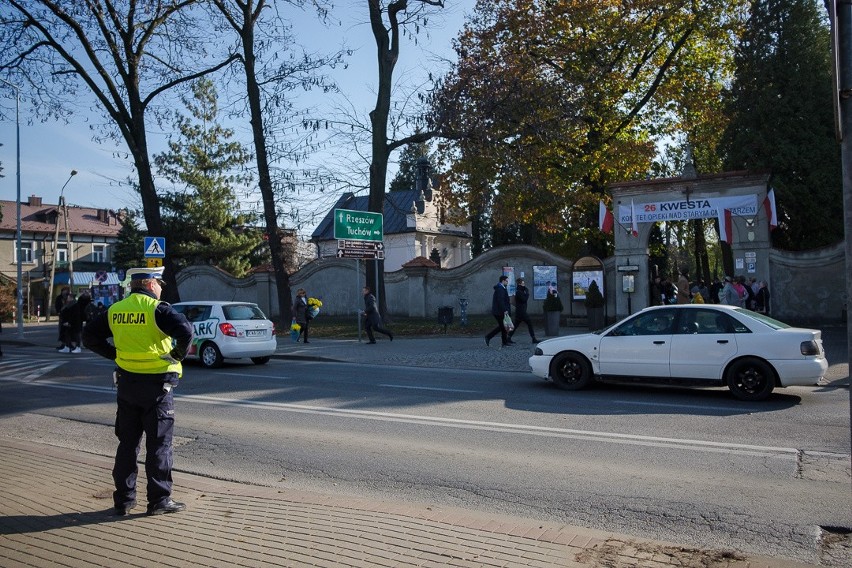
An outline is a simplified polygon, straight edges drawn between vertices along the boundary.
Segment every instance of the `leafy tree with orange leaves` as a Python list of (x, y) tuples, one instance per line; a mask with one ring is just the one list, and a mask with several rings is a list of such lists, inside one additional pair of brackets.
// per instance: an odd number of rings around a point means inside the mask
[[(474, 14), (456, 42), (458, 62), (434, 97), (433, 123), (442, 125), (446, 137), (439, 149), (450, 168), (448, 180), (453, 189), (452, 204), (465, 210), (479, 230), (479, 249), (493, 244), (495, 232), (514, 232), (518, 239), (574, 256), (584, 246), (603, 255), (608, 244), (597, 228), (597, 202), (608, 183), (647, 177), (661, 141), (679, 135), (703, 149), (715, 148), (715, 137), (725, 124), (718, 98), (728, 74), (742, 10), (742, 0), (709, 0), (702, 2), (591, 0), (479, 0)], [(709, 149), (704, 156), (712, 169), (719, 165)]]

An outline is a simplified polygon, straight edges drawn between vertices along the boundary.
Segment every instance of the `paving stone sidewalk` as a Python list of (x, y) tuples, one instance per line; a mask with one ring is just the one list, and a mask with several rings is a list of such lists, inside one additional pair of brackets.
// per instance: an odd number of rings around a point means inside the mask
[(187, 512), (148, 518), (140, 505), (127, 517), (111, 516), (111, 459), (38, 443), (0, 439), (0, 565), (7, 568), (21, 566), (112, 567), (119, 566), (196, 567), (280, 566), (355, 567), (648, 567), (687, 566), (709, 568), (797, 568), (807, 564), (744, 555), (729, 551), (700, 550), (564, 525), (442, 507), (275, 489), (228, 482), (175, 472), (175, 495), (188, 504)]

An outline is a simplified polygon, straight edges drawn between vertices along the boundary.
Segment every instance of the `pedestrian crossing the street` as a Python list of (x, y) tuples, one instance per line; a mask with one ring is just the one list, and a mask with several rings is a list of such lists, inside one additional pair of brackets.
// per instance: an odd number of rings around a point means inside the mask
[(66, 361), (46, 358), (41, 359), (22, 356), (11, 356), (7, 354), (0, 359), (0, 380), (13, 380), (25, 382), (35, 380), (41, 377), (66, 363)]

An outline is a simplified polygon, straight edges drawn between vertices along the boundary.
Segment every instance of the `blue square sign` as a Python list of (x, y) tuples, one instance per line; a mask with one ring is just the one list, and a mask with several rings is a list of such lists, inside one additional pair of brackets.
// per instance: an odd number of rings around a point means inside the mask
[(149, 258), (165, 258), (165, 237), (144, 237), (144, 257)]

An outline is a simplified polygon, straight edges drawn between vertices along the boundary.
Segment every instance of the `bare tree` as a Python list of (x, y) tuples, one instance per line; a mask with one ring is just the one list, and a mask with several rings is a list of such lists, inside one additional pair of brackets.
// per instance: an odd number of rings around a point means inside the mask
[[(378, 68), (378, 88), (375, 108), (370, 112), (372, 143), (372, 154), (369, 171), (370, 188), (369, 193), (369, 211), (383, 213), (388, 163), (391, 153), (398, 148), (408, 144), (424, 142), (435, 136), (435, 130), (419, 131), (409, 136), (389, 141), (388, 130), (394, 70), (399, 57), (400, 37), (406, 30), (408, 24), (416, 25), (423, 21), (429, 6), (444, 8), (444, 0), (394, 0), (387, 3), (383, 0), (368, 0), (371, 29), (377, 46)], [(380, 291), (380, 311), (386, 314), (383, 261), (369, 261), (366, 280), (372, 289)]]
[[(107, 137), (123, 139), (133, 159), (148, 234), (162, 235), (160, 207), (149, 156), (146, 113), (150, 110), (156, 97), (169, 90), (227, 66), (237, 56), (225, 55), (213, 63), (204, 55), (206, 47), (199, 33), (206, 28), (195, 19), (202, 14), (193, 8), (198, 0), (159, 2), (144, 0), (80, 0), (73, 2), (58, 0), (8, 0), (0, 15), (0, 72), (26, 87), (33, 99), (33, 106), (45, 119), (65, 117), (78, 103), (79, 91), (88, 90), (95, 98), (95, 107), (108, 116)], [(164, 277), (169, 284), (164, 290), (164, 297), (171, 302), (179, 299), (173, 265), (166, 256)]]
[[(281, 321), (290, 321), (290, 291), (285, 249), (280, 236), (278, 219), (280, 195), (286, 184), (276, 183), (271, 172), (271, 165), (275, 159), (286, 159), (292, 156), (292, 148), (280, 139), (280, 121), (286, 122), (296, 115), (287, 93), (298, 88), (332, 88), (318, 72), (324, 67), (336, 65), (342, 59), (343, 50), (328, 56), (313, 56), (306, 54), (298, 58), (279, 58), (281, 48), (293, 44), (286, 24), (272, 4), (266, 0), (212, 0), (215, 7), (238, 37), (244, 75), (246, 100), (250, 119), (263, 212), (275, 277)], [(327, 14), (326, 2), (314, 0), (313, 4), (322, 18)], [(305, 0), (291, 0), (278, 3), (300, 8), (310, 3)]]

